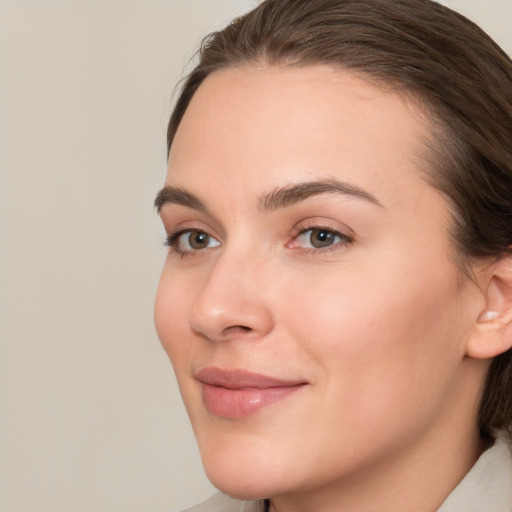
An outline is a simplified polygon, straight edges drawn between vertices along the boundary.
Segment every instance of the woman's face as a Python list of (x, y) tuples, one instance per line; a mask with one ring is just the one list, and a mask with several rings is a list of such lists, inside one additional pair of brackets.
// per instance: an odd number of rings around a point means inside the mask
[(170, 155), (166, 187), (159, 197), (160, 213), (171, 243), (156, 298), (155, 315), (158, 334), (173, 364), (208, 475), (217, 487), (235, 496), (254, 498), (310, 490), (351, 478), (431, 445), (470, 419), (461, 404), (471, 402), (464, 350), (477, 309), (482, 306), (454, 263), (448, 235), (450, 217), (445, 199), (422, 179), (420, 157), (428, 130), (427, 122), (415, 105), (349, 74), (320, 66), (297, 68), (226, 69), (210, 76), (197, 91), (177, 132)]

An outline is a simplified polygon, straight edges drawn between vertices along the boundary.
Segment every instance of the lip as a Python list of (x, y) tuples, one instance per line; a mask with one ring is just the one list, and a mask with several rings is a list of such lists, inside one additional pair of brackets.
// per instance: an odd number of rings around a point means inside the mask
[(308, 383), (302, 380), (285, 380), (240, 369), (224, 370), (212, 366), (201, 370), (195, 375), (202, 385), (202, 398), (207, 411), (216, 416), (235, 419), (247, 417), (268, 406), (286, 398), (305, 387)]

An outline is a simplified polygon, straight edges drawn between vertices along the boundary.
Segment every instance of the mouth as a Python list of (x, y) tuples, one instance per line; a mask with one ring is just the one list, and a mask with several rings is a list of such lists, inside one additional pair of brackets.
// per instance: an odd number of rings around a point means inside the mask
[(208, 367), (199, 371), (195, 377), (201, 382), (203, 404), (210, 413), (216, 416), (235, 419), (247, 417), (262, 409), (286, 398), (307, 386), (308, 382), (301, 380), (284, 380), (269, 376), (250, 372), (241, 369), (229, 370), (223, 370), (213, 367)]

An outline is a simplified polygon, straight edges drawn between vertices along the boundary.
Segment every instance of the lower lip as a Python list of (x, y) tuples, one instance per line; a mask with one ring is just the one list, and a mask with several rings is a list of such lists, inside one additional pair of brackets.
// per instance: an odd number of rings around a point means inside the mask
[(299, 385), (264, 388), (266, 389), (253, 388), (231, 389), (207, 384), (203, 383), (203, 401), (206, 408), (211, 414), (226, 418), (243, 418), (249, 416), (270, 405), (286, 398), (304, 387), (304, 385)]

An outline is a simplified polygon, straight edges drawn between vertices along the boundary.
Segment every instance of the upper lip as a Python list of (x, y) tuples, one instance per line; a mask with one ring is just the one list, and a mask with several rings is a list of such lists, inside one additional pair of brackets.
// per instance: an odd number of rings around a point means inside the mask
[(205, 384), (222, 387), (229, 389), (240, 389), (249, 388), (264, 389), (276, 387), (288, 387), (308, 384), (303, 380), (287, 380), (279, 379), (274, 377), (252, 372), (242, 369), (236, 369), (226, 370), (214, 367), (206, 367), (197, 372), (196, 377), (198, 380)]

